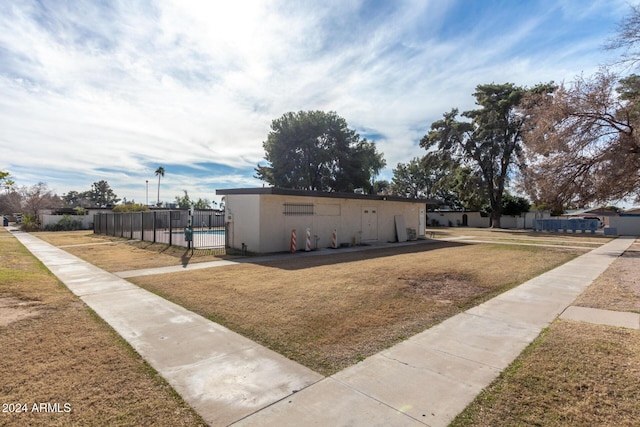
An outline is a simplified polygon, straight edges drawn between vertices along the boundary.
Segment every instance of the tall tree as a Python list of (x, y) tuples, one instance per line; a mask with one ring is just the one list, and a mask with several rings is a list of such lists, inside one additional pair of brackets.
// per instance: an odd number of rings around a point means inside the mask
[(321, 191), (352, 191), (356, 188), (364, 188), (370, 192), (372, 188), (372, 180), (385, 165), (382, 154), (378, 153), (374, 144), (360, 137), (355, 131), (348, 128), (346, 121), (334, 112), (310, 111), (301, 111), (297, 113), (289, 112), (272, 122), (271, 131), (263, 145), (268, 166), (257, 165), (256, 177), (277, 187)]
[(531, 127), (525, 135), (527, 166), (523, 171), (521, 186), (534, 203), (556, 210), (561, 210), (568, 205), (582, 206), (594, 202), (602, 203), (635, 195), (640, 199), (640, 139), (636, 131), (640, 123), (640, 76), (632, 75), (622, 79), (607, 71), (601, 71), (591, 78), (580, 77), (569, 86), (562, 85), (552, 96), (536, 95), (528, 101), (528, 113), (531, 117)]
[(160, 183), (161, 177), (165, 177), (165, 171), (164, 167), (160, 166), (155, 170), (155, 175), (158, 176), (158, 180), (157, 199), (157, 206), (161, 205), (160, 204)]
[(183, 190), (184, 194), (183, 196), (176, 196), (175, 198), (175, 202), (178, 206), (178, 207), (183, 209), (192, 207), (192, 202), (188, 194), (187, 190)]
[(80, 192), (72, 190), (67, 193), (63, 194), (62, 199), (66, 207), (74, 208), (80, 206), (89, 206), (91, 198), (90, 191)]
[(624, 17), (621, 21), (616, 35), (606, 43), (605, 48), (611, 50), (616, 50), (623, 49), (619, 63), (634, 66), (640, 61), (640, 5), (632, 5), (629, 14)]
[(47, 184), (42, 182), (29, 187), (24, 187), (20, 190), (22, 202), (22, 213), (36, 217), (41, 210), (59, 208), (62, 204), (62, 200), (48, 188)]
[[(581, 76), (569, 85), (562, 85), (553, 96), (537, 96), (530, 100), (528, 110), (532, 117), (532, 128), (526, 135), (528, 167), (522, 177), (521, 182), (522, 187), (536, 204), (551, 209), (561, 211), (567, 206), (582, 206), (593, 202), (604, 203), (611, 200), (634, 197), (640, 202), (640, 138), (636, 131), (640, 123), (640, 76), (634, 74), (622, 77), (607, 69), (602, 69), (592, 77)], [(640, 59), (640, 5), (635, 5), (622, 21), (615, 37), (605, 46), (609, 49), (622, 49), (620, 64), (636, 67)]]
[(91, 189), (89, 193), (90, 198), (93, 203), (98, 206), (106, 206), (115, 204), (120, 200), (111, 188), (107, 181), (101, 180), (93, 183)]
[(471, 167), (481, 180), (490, 204), (492, 227), (499, 228), (502, 209), (502, 200), (509, 175), (517, 163), (521, 150), (522, 134), (525, 117), (518, 108), (521, 101), (526, 92), (547, 93), (554, 88), (551, 84), (537, 86), (530, 90), (507, 83), (478, 85), (474, 94), (479, 109), (463, 112), (461, 116), (469, 120), (463, 121), (458, 119), (458, 110), (454, 109), (432, 124), (430, 132), (422, 138), (420, 145), (427, 150), (436, 149), (447, 152), (462, 165)]
[(391, 194), (404, 197), (413, 198), (431, 197), (431, 183), (428, 179), (427, 171), (424, 170), (421, 159), (417, 158), (413, 158), (409, 163), (399, 163), (393, 170), (393, 177), (390, 186)]
[(0, 187), (4, 188), (6, 194), (8, 194), (12, 190), (15, 183), (11, 176), (9, 172), (0, 170)]
[(445, 151), (431, 151), (421, 158), (414, 158), (407, 164), (400, 163), (393, 171), (394, 175), (390, 188), (390, 194), (406, 197), (422, 197), (438, 199), (445, 205), (455, 209), (463, 209), (476, 211), (484, 209), (488, 204), (481, 181), (473, 172), (470, 167), (462, 166)]
[(0, 193), (0, 213), (10, 214), (11, 213), (16, 213), (21, 211), (21, 196), (15, 187), (15, 183), (9, 172), (0, 170), (0, 187), (4, 188), (4, 193)]

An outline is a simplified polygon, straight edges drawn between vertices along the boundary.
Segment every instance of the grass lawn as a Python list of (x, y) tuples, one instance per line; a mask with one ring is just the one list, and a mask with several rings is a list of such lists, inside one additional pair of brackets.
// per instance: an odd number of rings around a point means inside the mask
[[(220, 256), (213, 255), (207, 250), (197, 250), (193, 252), (182, 247), (163, 244), (131, 240), (103, 235), (94, 235), (92, 231), (84, 231), (68, 232), (40, 232), (33, 234), (39, 238), (61, 248), (105, 270), (113, 272), (118, 271), (130, 270), (219, 260)], [(224, 259), (233, 259), (233, 256), (224, 256)]]
[(441, 242), (404, 247), (283, 260), (258, 264), (247, 264), (135, 278), (131, 281), (225, 326), (325, 375), (334, 373), (533, 277), (576, 256), (581, 251), (520, 246), (488, 245), (475, 245)]
[[(0, 412), (0, 425), (7, 426), (43, 425), (52, 426), (84, 425), (107, 426), (158, 425), (167, 426), (192, 426), (205, 425), (201, 418), (107, 325), (92, 312), (35, 259), (18, 241), (0, 227), (0, 404), (13, 405), (1, 409), (26, 409), (26, 413)], [(45, 412), (32, 411), (44, 403), (63, 412)]]
[[(436, 238), (470, 236), (477, 240), (491, 240), (492, 244), (466, 244), (462, 242), (439, 242), (425, 245), (292, 259), (259, 264), (247, 264), (136, 278), (132, 281), (276, 350), (324, 374), (331, 374), (526, 280), (610, 239), (604, 236), (497, 231), (462, 228), (436, 230)], [(536, 425), (639, 425), (640, 414), (640, 331), (559, 320), (545, 330), (525, 352), (454, 421), (453, 426)], [(87, 246), (68, 246), (64, 248), (111, 271), (119, 271), (150, 266), (177, 265), (185, 261), (184, 249), (170, 251), (160, 245), (122, 243), (102, 245), (104, 238), (79, 234), (65, 245), (91, 244)], [(617, 260), (574, 304), (615, 310), (638, 311), (640, 306), (640, 243)], [(54, 244), (70, 237), (57, 234), (45, 237)], [(505, 245), (501, 243), (539, 243), (556, 247)], [(586, 249), (567, 249), (560, 246), (581, 246)], [(117, 340), (114, 347), (127, 347)]]
[[(469, 407), (452, 422), (453, 427), (468, 426), (493, 426), (498, 425), (527, 426), (535, 425), (544, 426), (640, 426), (640, 331), (564, 320), (557, 320), (508, 367), (493, 384), (483, 391)], [(640, 242), (636, 243), (605, 272), (576, 300), (575, 305), (613, 310), (638, 312), (640, 305)]]
[(589, 232), (585, 233), (567, 233), (535, 232), (531, 230), (495, 229), (463, 227), (431, 227), (427, 230), (434, 233), (436, 239), (444, 239), (479, 240), (500, 243), (541, 244), (541, 245), (572, 246), (583, 247), (586, 249), (591, 249), (601, 245), (613, 239), (600, 233), (593, 234)]

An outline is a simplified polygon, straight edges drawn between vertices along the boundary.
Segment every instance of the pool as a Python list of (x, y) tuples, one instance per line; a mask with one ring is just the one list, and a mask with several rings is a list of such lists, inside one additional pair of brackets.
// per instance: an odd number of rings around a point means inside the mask
[[(224, 230), (194, 230), (193, 233), (195, 235), (218, 235), (222, 236), (226, 234)], [(171, 234), (184, 234), (184, 230), (179, 230), (181, 231), (172, 231)]]

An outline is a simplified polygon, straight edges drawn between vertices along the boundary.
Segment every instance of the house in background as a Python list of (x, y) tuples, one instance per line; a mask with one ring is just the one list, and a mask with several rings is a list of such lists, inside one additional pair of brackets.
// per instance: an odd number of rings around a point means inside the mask
[(268, 187), (264, 188), (244, 188), (216, 190), (216, 194), (224, 196), (227, 227), (227, 246), (241, 250), (244, 244), (247, 250), (256, 253), (270, 253), (290, 250), (292, 230), (296, 230), (295, 250), (304, 250), (306, 243), (306, 230), (309, 229), (312, 237), (312, 249), (332, 246), (335, 231), (336, 246), (367, 244), (402, 241), (413, 235), (417, 237), (425, 234), (427, 204), (436, 204), (435, 200), (402, 198), (392, 196), (306, 191)]

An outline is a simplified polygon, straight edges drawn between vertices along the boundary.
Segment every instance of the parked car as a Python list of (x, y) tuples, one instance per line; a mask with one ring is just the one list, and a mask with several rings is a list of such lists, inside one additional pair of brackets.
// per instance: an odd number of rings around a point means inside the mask
[(602, 228), (604, 224), (600, 218), (596, 216), (584, 216), (583, 219), (593, 219), (598, 221), (598, 228)]

